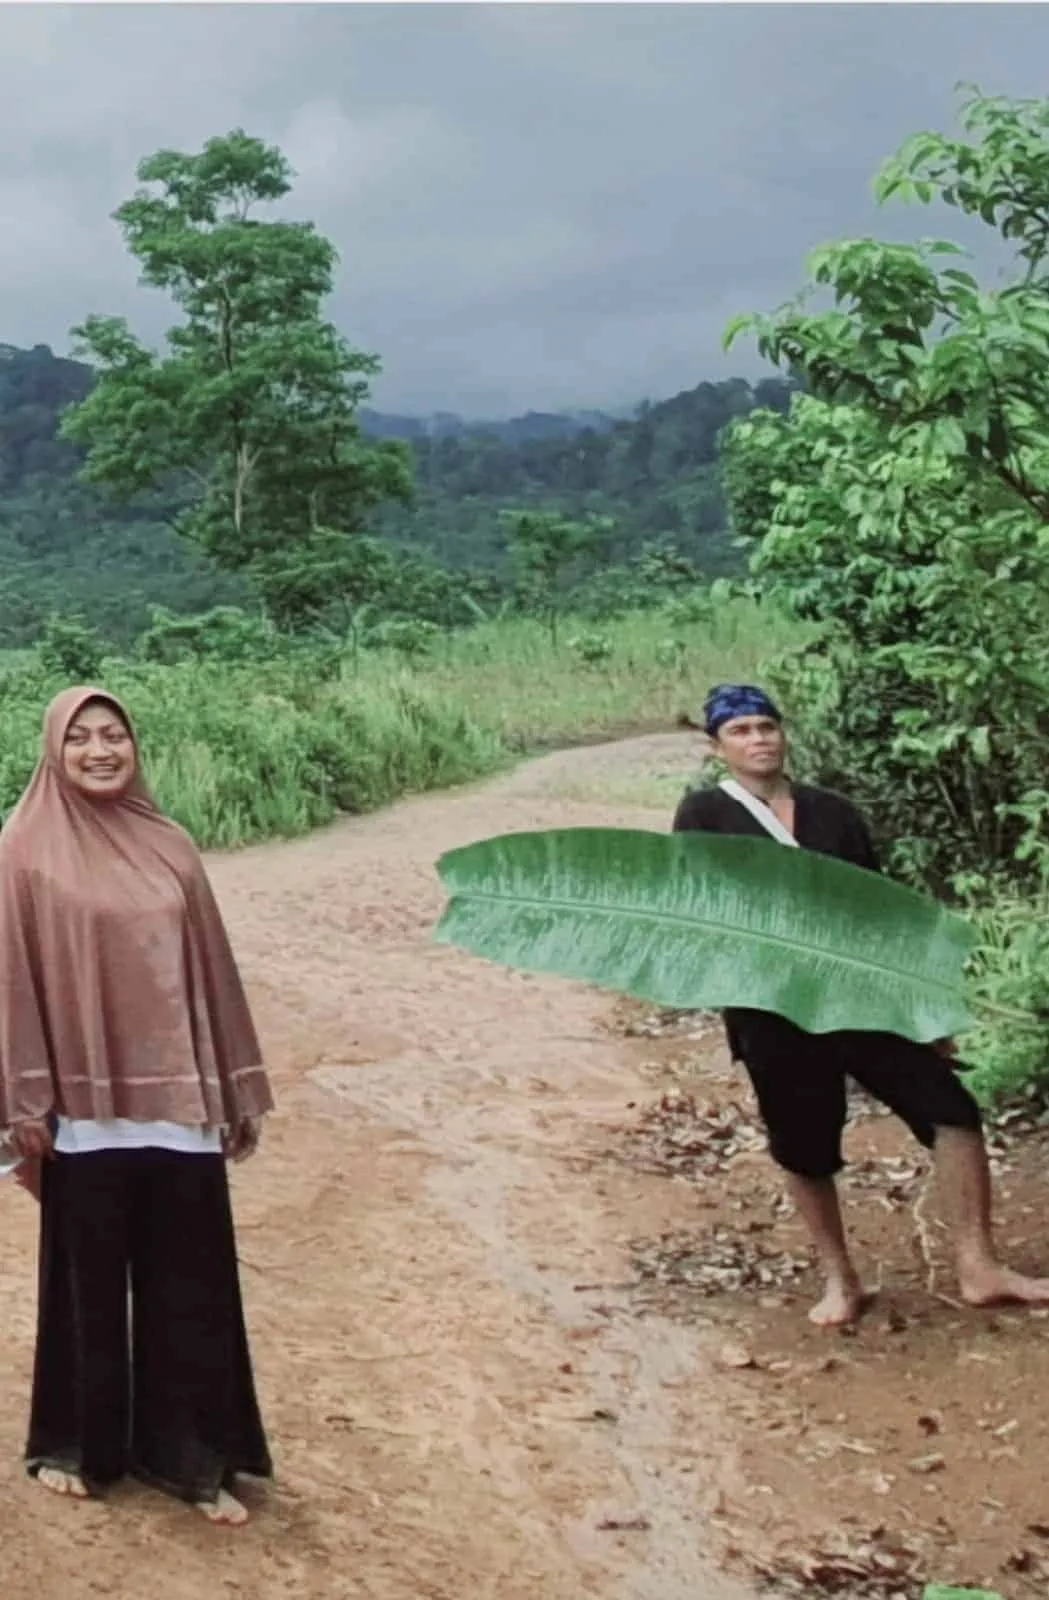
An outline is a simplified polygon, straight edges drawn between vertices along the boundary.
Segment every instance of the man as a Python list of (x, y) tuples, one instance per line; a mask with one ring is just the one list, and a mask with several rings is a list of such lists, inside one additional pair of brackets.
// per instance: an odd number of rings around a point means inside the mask
[[(1006, 1303), (1049, 1304), (1049, 1280), (1030, 1279), (1000, 1264), (992, 1239), (990, 1174), (977, 1105), (949, 1062), (954, 1045), (920, 1046), (895, 1035), (856, 1031), (813, 1035), (772, 1013), (736, 1008), (724, 1014), (732, 1057), (743, 1063), (752, 1082), (774, 1160), (785, 1170), (789, 1192), (808, 1230), (826, 1281), (825, 1294), (809, 1314), (815, 1324), (829, 1328), (854, 1322), (869, 1301), (848, 1251), (835, 1180), (843, 1164), (841, 1142), (847, 1114), (846, 1077), (852, 1078), (900, 1117), (924, 1146), (932, 1149), (951, 1221), (961, 1298), (974, 1307)], [(781, 714), (766, 693), (749, 685), (720, 685), (709, 693), (704, 710), (704, 729), (715, 753), (732, 775), (727, 786), (694, 791), (680, 803), (673, 829), (772, 837), (837, 858), (869, 871), (879, 871), (875, 849), (863, 818), (849, 802), (829, 791), (793, 784), (786, 773), (787, 748)]]

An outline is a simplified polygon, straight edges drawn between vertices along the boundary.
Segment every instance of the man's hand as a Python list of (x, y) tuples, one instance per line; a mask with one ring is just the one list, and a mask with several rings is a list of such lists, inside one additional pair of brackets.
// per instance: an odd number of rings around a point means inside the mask
[(238, 1163), (248, 1159), (257, 1150), (261, 1134), (262, 1123), (260, 1118), (245, 1118), (223, 1134), (222, 1142), (224, 1155), (228, 1160)]
[(50, 1157), (53, 1153), (53, 1140), (50, 1126), (46, 1118), (18, 1123), (11, 1130), (11, 1139), (20, 1156), (31, 1161)]
[(958, 1048), (956, 1042), (953, 1038), (946, 1038), (934, 1042), (933, 1047), (939, 1055), (948, 1060), (952, 1060), (956, 1058), (958, 1053)]

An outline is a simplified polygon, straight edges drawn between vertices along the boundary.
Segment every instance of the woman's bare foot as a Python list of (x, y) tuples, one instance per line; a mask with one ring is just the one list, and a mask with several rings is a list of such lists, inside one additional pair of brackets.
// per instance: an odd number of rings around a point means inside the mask
[(213, 1502), (197, 1502), (197, 1509), (212, 1523), (225, 1526), (243, 1526), (249, 1519), (248, 1509), (224, 1489), (219, 1491), (217, 1499)]
[(89, 1492), (82, 1479), (78, 1474), (51, 1467), (41, 1467), (37, 1474), (37, 1481), (45, 1488), (57, 1495), (80, 1499), (89, 1498)]
[(1033, 1279), (994, 1262), (979, 1267), (963, 1269), (959, 1272), (960, 1295), (966, 1304), (973, 1307), (987, 1307), (1022, 1304), (1037, 1306), (1049, 1306), (1049, 1279)]
[(809, 1320), (819, 1328), (831, 1328), (847, 1326), (856, 1322), (871, 1303), (874, 1296), (865, 1290), (857, 1278), (844, 1278), (840, 1280), (829, 1280), (824, 1296), (809, 1312)]

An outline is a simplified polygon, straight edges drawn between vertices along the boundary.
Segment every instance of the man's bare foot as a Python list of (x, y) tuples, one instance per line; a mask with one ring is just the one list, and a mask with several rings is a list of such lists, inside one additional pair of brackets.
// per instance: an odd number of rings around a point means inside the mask
[(964, 1270), (959, 1275), (961, 1297), (966, 1304), (973, 1307), (987, 1307), (1022, 1304), (1037, 1306), (1049, 1306), (1049, 1279), (1034, 1279), (997, 1264), (989, 1264), (980, 1268)]
[(808, 1312), (809, 1320), (818, 1327), (829, 1328), (848, 1326), (856, 1322), (874, 1299), (874, 1295), (864, 1290), (858, 1279), (829, 1283), (823, 1298)]
[(57, 1495), (80, 1499), (89, 1498), (89, 1492), (82, 1479), (78, 1474), (51, 1467), (41, 1467), (37, 1474), (37, 1481), (45, 1488)]
[(231, 1526), (243, 1526), (249, 1519), (248, 1509), (225, 1490), (220, 1490), (217, 1499), (213, 1502), (197, 1502), (197, 1509), (210, 1521), (218, 1525)]

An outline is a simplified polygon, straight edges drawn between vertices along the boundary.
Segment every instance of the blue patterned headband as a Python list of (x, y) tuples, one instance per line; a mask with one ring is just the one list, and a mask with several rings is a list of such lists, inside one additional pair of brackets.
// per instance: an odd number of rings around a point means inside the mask
[(710, 691), (705, 701), (703, 717), (705, 730), (709, 736), (715, 737), (722, 726), (728, 722), (742, 717), (755, 716), (768, 717), (779, 723), (783, 720), (780, 711), (770, 697), (762, 690), (754, 686), (725, 684), (717, 686)]

